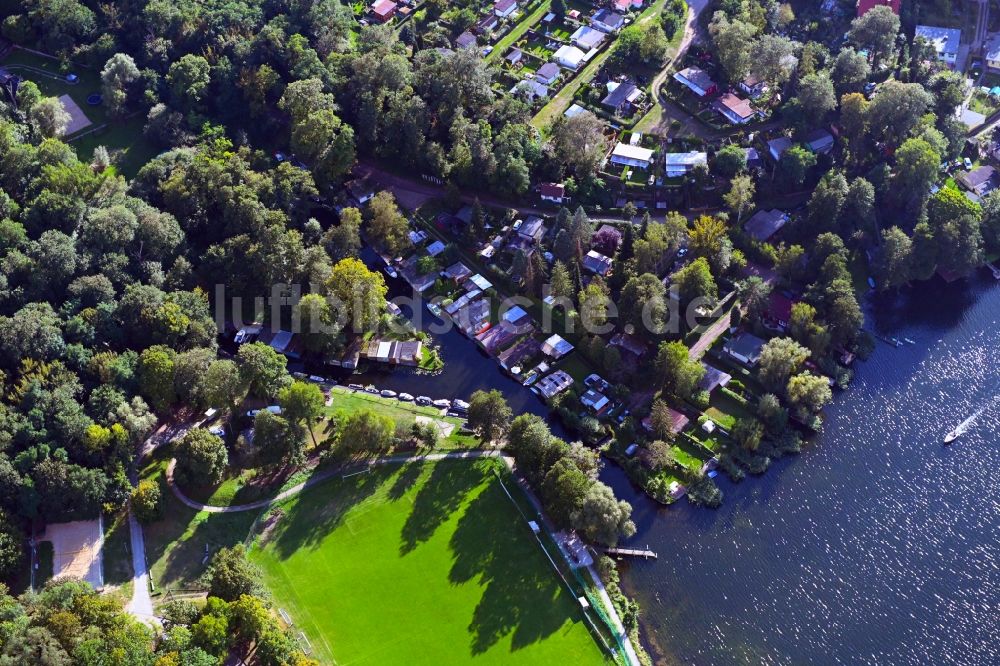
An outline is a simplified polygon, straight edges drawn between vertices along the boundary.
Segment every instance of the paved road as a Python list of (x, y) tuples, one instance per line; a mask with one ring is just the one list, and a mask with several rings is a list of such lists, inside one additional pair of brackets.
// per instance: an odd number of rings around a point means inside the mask
[[(126, 610), (148, 624), (159, 624), (159, 619), (155, 616), (150, 591), (150, 581), (145, 552), (144, 539), (141, 525), (130, 509), (128, 516), (132, 556), (133, 576), (133, 585), (132, 598)], [(130, 478), (134, 486), (138, 481), (138, 468), (142, 460), (153, 453), (157, 448), (179, 436), (197, 424), (193, 423), (176, 426), (162, 425), (140, 445), (133, 467), (130, 471)]]
[(710, 326), (689, 350), (689, 358), (693, 360), (699, 359), (708, 348), (729, 328), (731, 321), (731, 310), (729, 310), (717, 321)]

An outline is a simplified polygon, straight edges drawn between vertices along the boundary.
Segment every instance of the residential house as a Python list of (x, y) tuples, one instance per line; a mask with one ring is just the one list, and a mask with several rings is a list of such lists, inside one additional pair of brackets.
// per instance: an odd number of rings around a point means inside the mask
[(791, 313), (794, 302), (790, 297), (780, 292), (772, 291), (768, 299), (768, 304), (764, 316), (765, 320), (772, 326), (784, 331), (788, 329), (791, 317)]
[(376, 20), (381, 23), (387, 23), (397, 13), (398, 5), (392, 0), (377, 0), (371, 7), (371, 13)]
[(915, 29), (915, 38), (921, 38), (933, 46), (937, 54), (938, 60), (942, 61), (950, 68), (954, 69), (956, 65), (958, 52), (961, 41), (961, 30), (956, 28), (948, 28), (935, 26), (917, 25)]
[(594, 250), (590, 250), (584, 257), (582, 263), (584, 268), (589, 271), (602, 277), (607, 276), (611, 269), (612, 265), (612, 258), (602, 254)]
[(642, 98), (644, 93), (629, 80), (625, 80), (620, 82), (614, 81), (607, 82), (607, 87), (609, 92), (601, 102), (601, 105), (616, 115), (623, 116), (631, 115), (637, 101)]
[(475, 35), (468, 31), (465, 31), (458, 36), (455, 40), (455, 48), (475, 48), (477, 45), (477, 40)]
[(686, 87), (699, 97), (704, 97), (718, 93), (718, 86), (704, 70), (696, 67), (689, 67), (674, 73), (673, 78)]
[(296, 359), (300, 357), (301, 351), (297, 335), (289, 331), (281, 330), (273, 331), (264, 328), (259, 339), (267, 344), (279, 353), (288, 357)]
[(520, 49), (515, 47), (505, 56), (505, 60), (512, 66), (519, 64), (523, 59), (523, 51)]
[(515, 369), (520, 370), (520, 366), (526, 361), (540, 354), (541, 344), (535, 337), (526, 337), (520, 342), (508, 348), (497, 355), (497, 360), (503, 368), (515, 374), (520, 374), (520, 372), (514, 372)]
[(621, 29), (624, 25), (624, 21), (625, 17), (621, 14), (607, 9), (601, 9), (592, 16), (590, 22), (591, 26), (603, 32), (611, 34)]
[(767, 142), (769, 156), (776, 162), (780, 160), (784, 153), (794, 145), (791, 139), (786, 136), (781, 136)]
[(862, 16), (872, 9), (877, 6), (888, 6), (897, 16), (900, 14), (901, 0), (857, 0), (857, 17)]
[[(489, 36), (499, 25), (499, 18), (491, 12), (479, 20), (476, 25), (475, 31), (479, 34), (485, 36)], [(517, 51), (520, 55), (520, 50), (515, 48), (512, 52)], [(510, 60), (510, 54), (506, 59)]]
[(375, 190), (365, 179), (356, 179), (346, 183), (346, 188), (348, 192), (357, 203), (362, 205), (374, 198)]
[(494, 287), (491, 282), (479, 273), (477, 273), (470, 277), (466, 282), (466, 289), (477, 289), (484, 292)]
[(564, 67), (571, 70), (577, 70), (586, 57), (586, 53), (575, 46), (567, 45), (563, 45), (554, 53), (552, 57), (555, 62)]
[(588, 110), (578, 104), (574, 103), (563, 113), (564, 117), (568, 118), (572, 118)]
[[(675, 435), (681, 432), (688, 424), (690, 420), (686, 415), (672, 408), (667, 407), (671, 420), (670, 432)], [(641, 424), (644, 429), (649, 432), (653, 432), (652, 419), (650, 415), (642, 419)]]
[(492, 326), (475, 336), (477, 341), (490, 356), (494, 356), (501, 350), (511, 345), (520, 335), (515, 331), (503, 326)]
[(454, 281), (459, 284), (472, 275), (472, 270), (463, 263), (457, 262), (450, 266), (440, 274), (443, 277)]
[(533, 103), (535, 100), (549, 98), (549, 87), (533, 79), (524, 79), (513, 86), (509, 92), (513, 95), (523, 95), (523, 99), (529, 103)]
[(756, 365), (760, 358), (761, 352), (767, 341), (748, 333), (743, 333), (727, 340), (722, 350), (732, 358), (748, 366), (752, 367)]
[(404, 278), (414, 291), (421, 293), (434, 286), (438, 276), (436, 272), (422, 273), (417, 269), (418, 255), (413, 255), (406, 260), (400, 265), (399, 270), (400, 275)]
[(1000, 71), (1000, 33), (991, 33), (988, 38), (983, 47), (984, 62), (989, 69), (995, 71)]
[(765, 242), (781, 229), (789, 220), (789, 216), (783, 211), (776, 209), (770, 210), (759, 210), (752, 217), (748, 219), (744, 225), (744, 230), (755, 240), (761, 242)]
[(751, 169), (758, 169), (763, 167), (763, 162), (757, 149), (753, 147), (748, 147), (744, 149), (747, 167)]
[(756, 113), (748, 101), (742, 99), (731, 93), (726, 93), (717, 98), (713, 103), (713, 108), (731, 122), (735, 124), (744, 124), (750, 122)]
[(665, 161), (665, 176), (671, 178), (681, 177), (692, 171), (698, 165), (707, 165), (707, 153), (694, 151), (685, 153), (667, 153), (664, 155)]
[(559, 66), (553, 62), (548, 62), (539, 67), (534, 74), (533, 79), (545, 85), (550, 85), (557, 80), (561, 73)]
[(422, 343), (418, 341), (390, 341), (374, 339), (361, 349), (361, 357), (371, 361), (395, 365), (417, 366), (421, 360), (422, 352)]
[(537, 381), (533, 388), (537, 390), (544, 399), (549, 400), (572, 386), (573, 380), (569, 374), (562, 370), (558, 370)]
[(757, 99), (763, 95), (768, 89), (766, 81), (751, 73), (738, 84), (738, 88), (745, 93), (752, 99)]
[(611, 401), (604, 395), (590, 388), (580, 397), (580, 401), (583, 406), (588, 408), (593, 411), (596, 415), (600, 415), (606, 412), (611, 405)]
[(570, 37), (571, 43), (576, 46), (585, 51), (589, 51), (599, 46), (604, 42), (607, 37), (605, 33), (588, 26), (580, 26)]
[(540, 197), (543, 201), (547, 201), (558, 204), (563, 202), (565, 195), (565, 188), (563, 184), (551, 183), (542, 183), (539, 189)]
[(573, 345), (557, 334), (553, 334), (543, 342), (541, 350), (544, 354), (556, 360), (560, 359), (573, 351), (574, 347)]
[(620, 332), (613, 335), (608, 343), (629, 353), (638, 359), (645, 355), (648, 351), (648, 345), (638, 337), (629, 333)]
[(612, 151), (610, 161), (615, 164), (634, 167), (642, 169), (647, 169), (652, 165), (654, 150), (630, 145), (619, 142)]
[(720, 370), (703, 362), (702, 363), (705, 372), (698, 386), (699, 391), (703, 391), (710, 394), (717, 388), (721, 386), (725, 387), (732, 379), (731, 375)]
[(956, 179), (959, 183), (969, 191), (981, 198), (996, 188), (995, 169), (991, 166), (985, 165), (977, 168), (971, 171), (960, 174)]
[(426, 247), (426, 251), (429, 256), (435, 257), (445, 251), (446, 246), (441, 240), (436, 240)]
[(518, 6), (517, 0), (495, 0), (494, 5), (494, 11), (495, 15), (501, 18), (506, 18), (512, 15), (517, 10)]
[(531, 317), (521, 306), (513, 306), (506, 310), (501, 317), (502, 322), (501, 327), (522, 334), (533, 328), (533, 322)]
[(808, 134), (805, 138), (804, 142), (807, 148), (815, 154), (825, 154), (830, 152), (833, 148), (835, 143), (833, 135), (828, 131), (824, 129), (816, 129)]
[(480, 299), (471, 302), (459, 310), (453, 315), (453, 319), (461, 331), (469, 337), (473, 337), (489, 327), (490, 305), (488, 299)]
[(547, 230), (542, 219), (535, 216), (530, 216), (517, 228), (517, 237), (516, 241), (523, 246), (532, 246), (541, 242), (547, 232)]

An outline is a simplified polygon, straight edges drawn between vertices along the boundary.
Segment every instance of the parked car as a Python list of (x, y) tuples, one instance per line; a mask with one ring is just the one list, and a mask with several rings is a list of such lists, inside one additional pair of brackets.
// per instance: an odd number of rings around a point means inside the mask
[(415, 398), (415, 403), (422, 406), (427, 406), (432, 404), (431, 398), (424, 396), (419, 396)]
[(403, 392), (398, 395), (398, 399), (401, 401), (411, 402), (414, 400), (414, 396), (408, 393)]
[(457, 399), (452, 402), (452, 409), (456, 411), (464, 413), (468, 411), (469, 407), (469, 403), (462, 400)]
[(311, 381), (317, 383), (323, 383), (327, 380), (323, 377), (315, 375), (311, 375), (307, 378)]
[(964, 167), (968, 170), (971, 170), (973, 167), (973, 163), (971, 159), (967, 157), (963, 160)]
[(379, 392), (379, 390), (373, 385), (368, 385), (364, 387), (364, 391), (371, 394), (376, 394), (376, 396)]
[(347, 389), (354, 391), (363, 391), (364, 387), (358, 384), (349, 384)]
[(439, 399), (432, 402), (433, 406), (444, 409), (451, 409), (451, 401), (446, 399)]
[(216, 426), (209, 429), (210, 433), (220, 438), (225, 439), (225, 427), (221, 426)]
[(253, 409), (246, 412), (246, 416), (253, 418), (260, 412), (265, 410), (271, 413), (276, 415), (280, 415), (282, 411), (280, 406), (276, 405), (272, 405), (262, 409)]
[(391, 390), (385, 389), (380, 392), (380, 395), (385, 398), (393, 398), (397, 397), (397, 393)]

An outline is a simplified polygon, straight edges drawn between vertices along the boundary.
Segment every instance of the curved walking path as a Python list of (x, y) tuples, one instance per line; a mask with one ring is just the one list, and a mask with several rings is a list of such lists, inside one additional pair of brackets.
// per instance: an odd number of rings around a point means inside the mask
[(296, 495), (305, 490), (335, 477), (339, 477), (347, 473), (365, 470), (377, 465), (399, 463), (465, 459), (501, 458), (500, 452), (495, 450), (468, 450), (409, 456), (386, 456), (364, 463), (334, 468), (317, 473), (305, 481), (283, 491), (271, 498), (243, 504), (222, 507), (204, 504), (193, 500), (185, 495), (174, 481), (174, 472), (176, 459), (171, 459), (166, 470), (167, 482), (176, 498), (191, 509), (212, 513), (235, 513), (263, 509)]

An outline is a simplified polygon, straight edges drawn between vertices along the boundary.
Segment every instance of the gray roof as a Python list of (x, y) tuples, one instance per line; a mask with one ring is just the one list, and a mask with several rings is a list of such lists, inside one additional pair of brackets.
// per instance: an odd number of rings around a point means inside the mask
[(626, 102), (631, 94), (636, 91), (636, 86), (630, 81), (623, 81), (601, 101), (602, 105), (616, 109)]
[(745, 223), (744, 227), (747, 233), (757, 241), (766, 241), (785, 225), (788, 220), (787, 214), (780, 210), (776, 209), (768, 210), (759, 210)]

